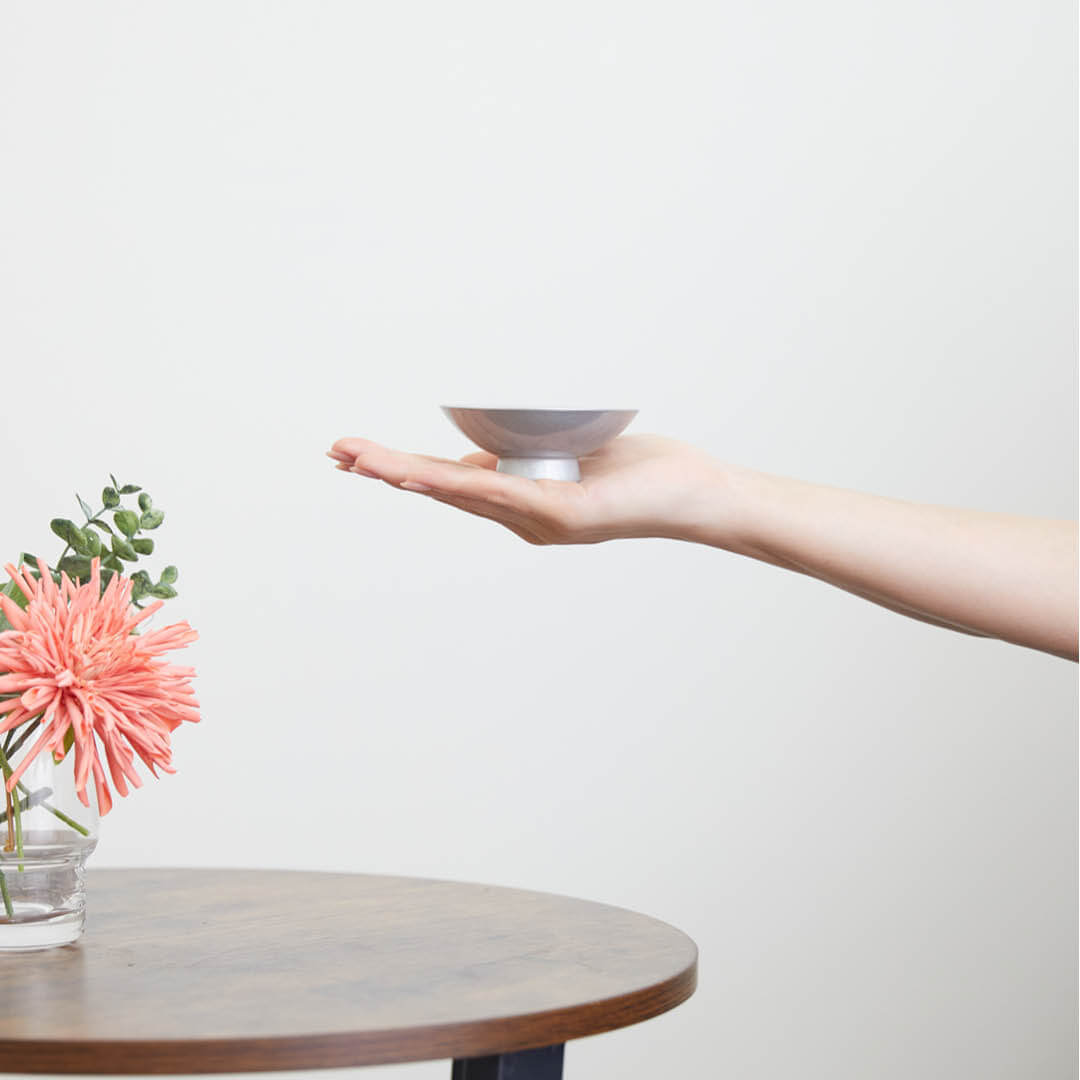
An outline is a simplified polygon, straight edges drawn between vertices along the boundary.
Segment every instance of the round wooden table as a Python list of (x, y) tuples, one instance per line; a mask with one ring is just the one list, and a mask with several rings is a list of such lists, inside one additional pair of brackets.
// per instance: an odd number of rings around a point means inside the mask
[(77, 944), (44, 952), (0, 954), (0, 1069), (6, 1072), (101, 1074), (173, 1074), (322, 1068), (453, 1058), (453, 1080), (554, 1080), (561, 1076), (565, 1041), (632, 1024), (665, 1012), (691, 996), (696, 984), (697, 947), (685, 934), (658, 920), (615, 907), (560, 896), (481, 885), (373, 875), (167, 869), (95, 871), (88, 875), (88, 930)]

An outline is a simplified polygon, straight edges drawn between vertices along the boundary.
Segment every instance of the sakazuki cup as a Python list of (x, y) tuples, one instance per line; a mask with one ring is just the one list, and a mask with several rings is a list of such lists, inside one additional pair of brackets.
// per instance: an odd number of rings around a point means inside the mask
[(579, 458), (594, 452), (619, 435), (638, 413), (633, 409), (563, 409), (487, 408), (443, 406), (443, 411), (455, 426), (479, 447), (498, 457), (497, 471), (533, 479), (547, 479), (575, 482), (580, 479)]

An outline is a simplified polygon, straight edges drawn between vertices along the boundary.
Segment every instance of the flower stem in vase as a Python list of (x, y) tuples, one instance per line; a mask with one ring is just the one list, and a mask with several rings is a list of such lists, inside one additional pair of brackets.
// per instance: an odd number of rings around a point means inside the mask
[(8, 919), (14, 919), (14, 911), (5, 876), (0, 870), (0, 894), (2, 894), (3, 904)]
[(15, 848), (13, 823), (14, 819), (13, 802), (11, 794), (5, 787), (5, 792), (7, 811), (6, 809), (5, 817), (7, 824), (7, 840), (4, 846), (4, 852), (12, 852)]
[[(53, 794), (52, 788), (45, 787), (31, 793), (20, 780), (17, 784), (18, 789), (27, 796), (19, 801), (19, 813), (25, 813), (42, 804)], [(8, 816), (6, 811), (0, 814), (0, 825), (7, 821)], [(54, 808), (44, 804), (43, 808), (57, 814)]]
[(18, 780), (17, 788), (26, 794), (27, 798), (23, 802), (23, 809), (28, 809), (39, 804), (43, 809), (52, 814), (62, 822), (81, 834), (89, 837), (89, 829), (75, 821), (58, 809), (45, 801), (52, 793), (51, 789), (45, 788), (38, 792), (31, 793), (22, 782)]
[[(23, 847), (23, 838), (21, 816), (21, 800), (16, 796), (13, 800), (17, 854), (20, 860), (22, 859), (24, 854)], [(24, 871), (24, 865), (20, 861), (17, 868), (20, 873)]]
[[(4, 777), (8, 811), (8, 840), (5, 846), (5, 852), (15, 850), (20, 860), (24, 857), (21, 821), (21, 800), (17, 797), (13, 799), (10, 791), (8, 791), (6, 785), (12, 774), (12, 770), (5, 752), (0, 748), (0, 768)], [(20, 873), (24, 871), (24, 865), (20, 862), (17, 869)], [(12, 826), (14, 822), (14, 843), (12, 835)]]
[(9, 734), (9, 738), (5, 744), (2, 753), (9, 760), (20, 750), (30, 736), (40, 724), (40, 718), (33, 721), (21, 732), (19, 736), (9, 748), (10, 738), (10, 734), (14, 734), (14, 730)]

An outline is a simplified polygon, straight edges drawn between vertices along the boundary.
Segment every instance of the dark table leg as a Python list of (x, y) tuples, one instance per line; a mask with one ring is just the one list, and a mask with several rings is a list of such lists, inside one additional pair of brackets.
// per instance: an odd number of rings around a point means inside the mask
[(486, 1057), (454, 1060), (451, 1080), (561, 1080), (563, 1073), (564, 1044)]

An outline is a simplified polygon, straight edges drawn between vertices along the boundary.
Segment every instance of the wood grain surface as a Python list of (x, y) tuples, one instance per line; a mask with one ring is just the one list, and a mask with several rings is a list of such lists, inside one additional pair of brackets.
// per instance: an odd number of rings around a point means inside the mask
[(53, 951), (0, 955), (0, 1069), (9, 1072), (167, 1074), (338, 1067), (439, 1058), (464, 1058), (549, 1045), (635, 1023), (669, 1010), (690, 996), (696, 985), (697, 948), (685, 934), (660, 921), (629, 911), (578, 899), (483, 885), (367, 875), (170, 869), (96, 871), (88, 875), (88, 925), (80, 943)]

